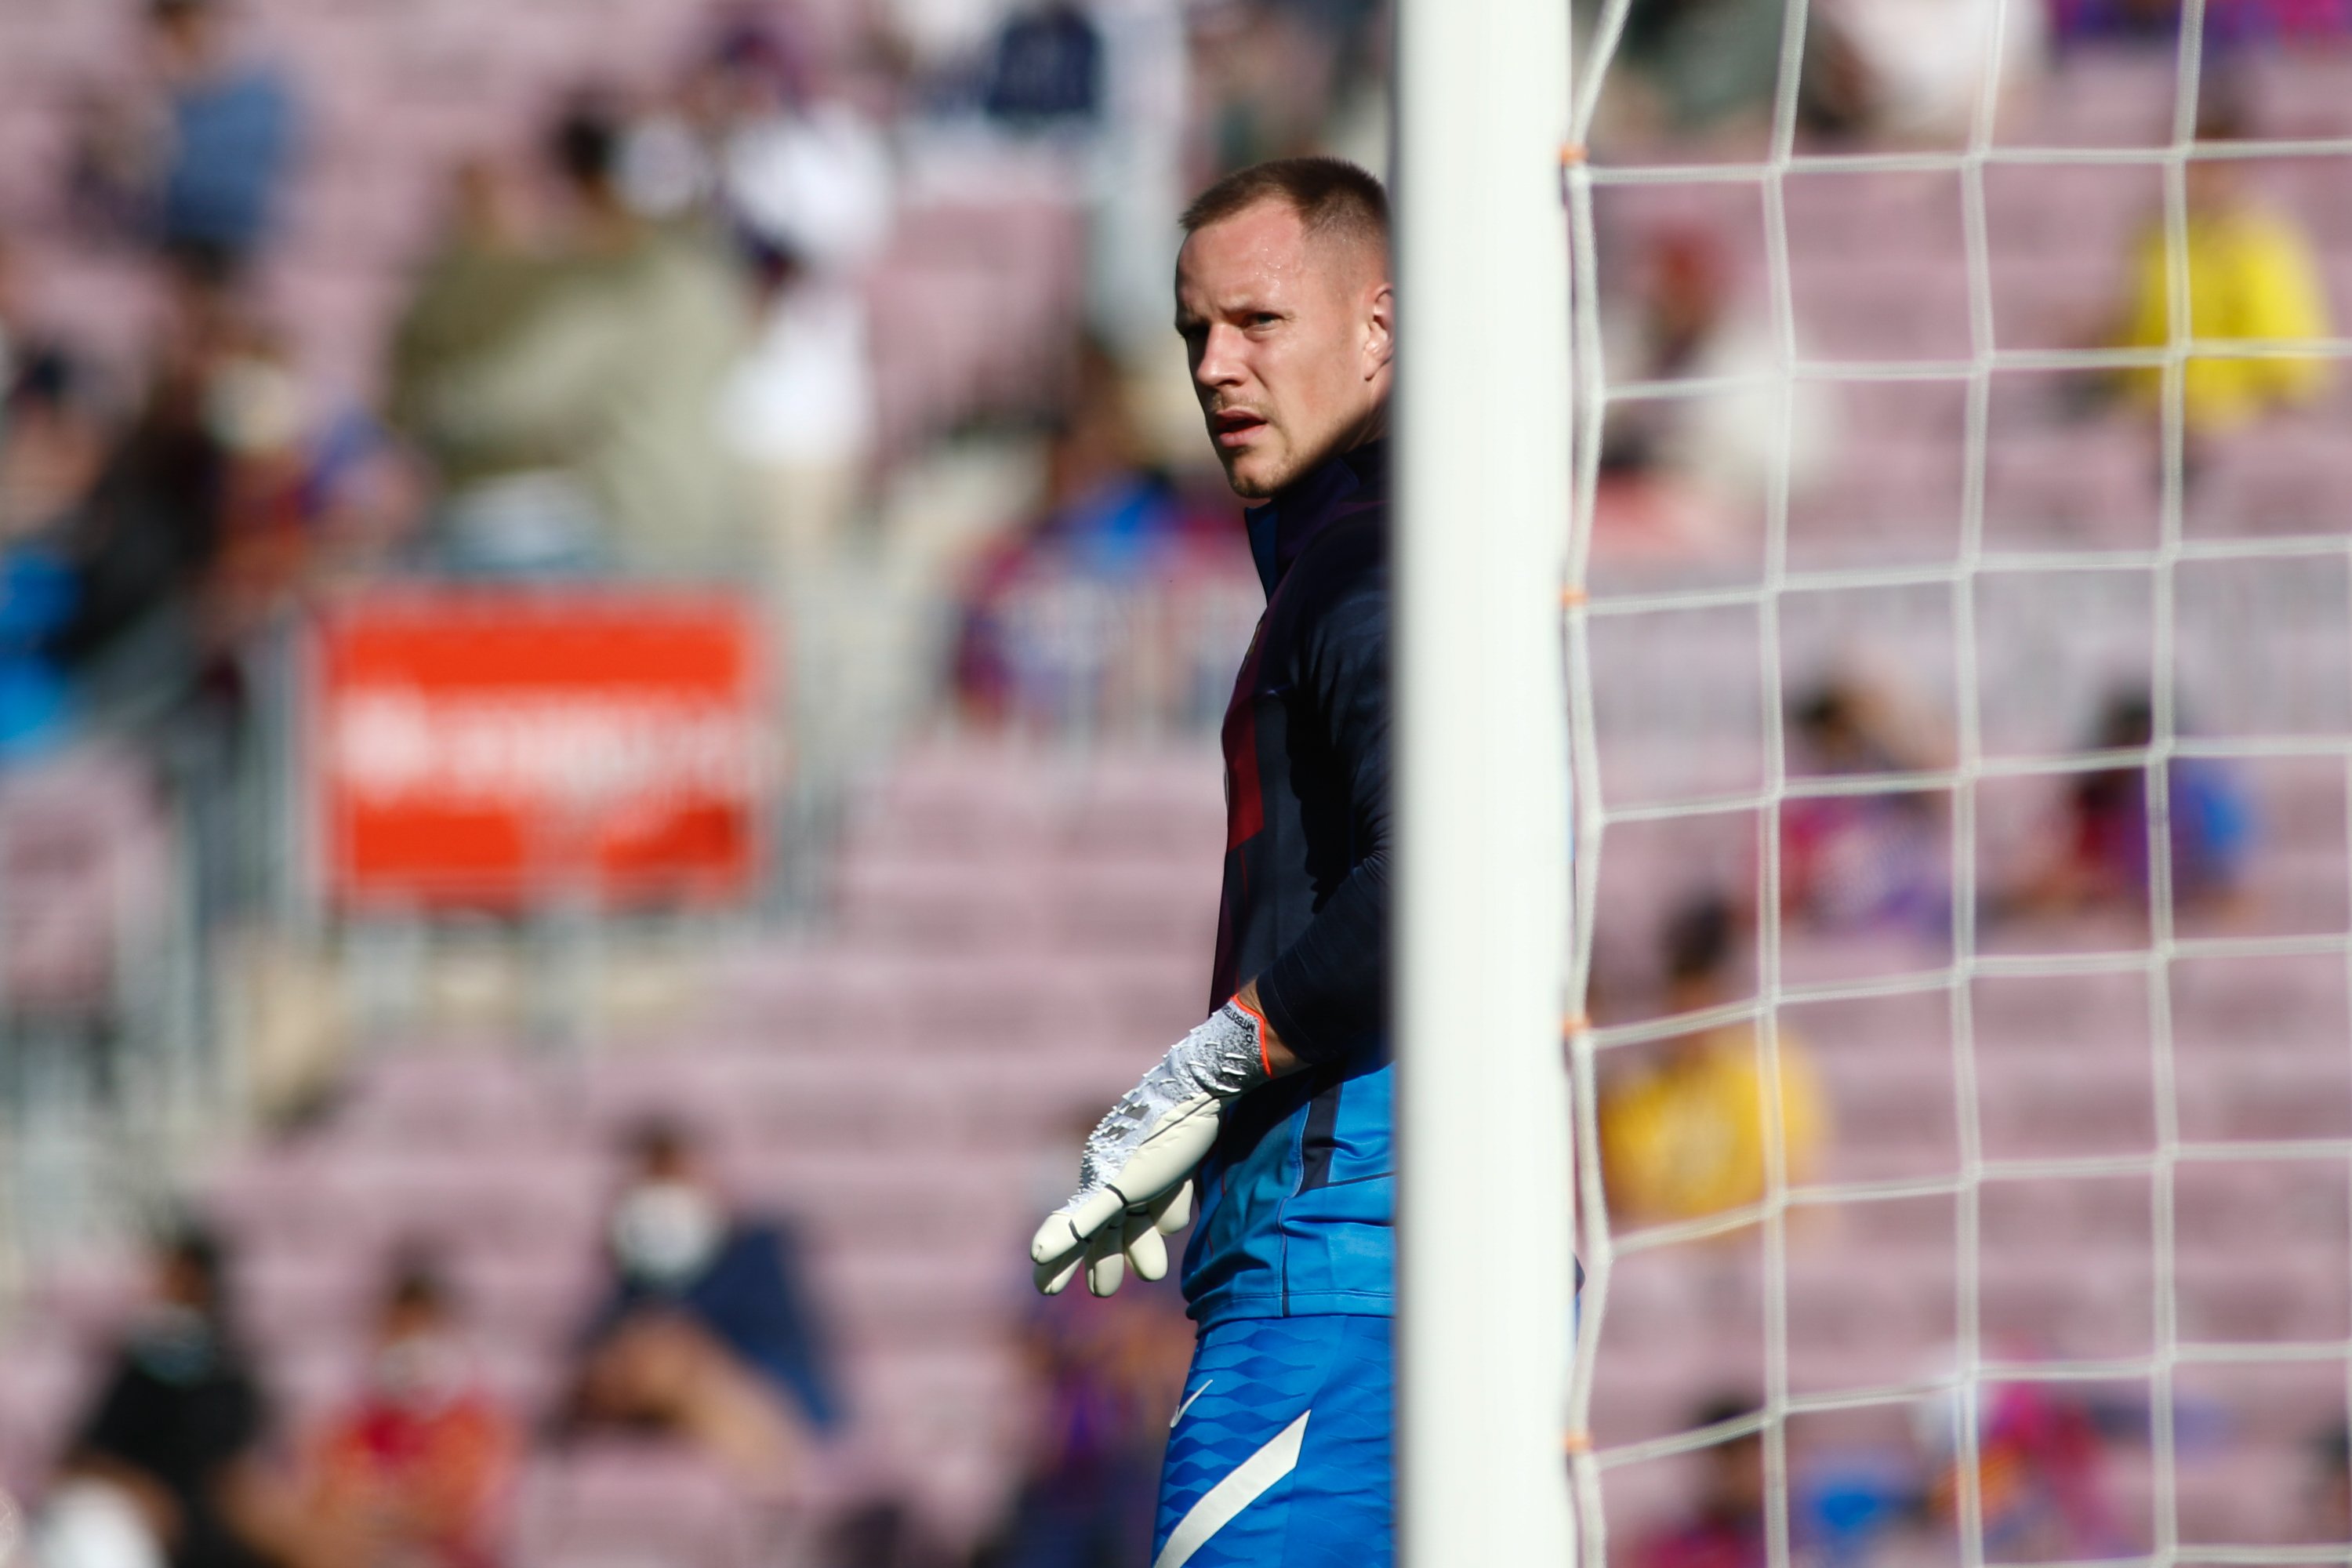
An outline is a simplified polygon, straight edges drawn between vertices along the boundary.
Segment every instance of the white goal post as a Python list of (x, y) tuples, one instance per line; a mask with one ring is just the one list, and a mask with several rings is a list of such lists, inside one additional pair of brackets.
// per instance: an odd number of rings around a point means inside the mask
[(1569, 940), (1569, 780), (1561, 605), (1570, 497), (1568, 232), (1559, 154), (1569, 123), (1570, 17), (1564, 0), (1400, 0), (1398, 21), (1397, 260), (1402, 338), (1398, 399), (1399, 984), (1401, 1559), (1412, 1568), (1567, 1567), (1574, 1551), (1562, 1442), (1571, 1341), (1570, 1097), (1560, 1039)]

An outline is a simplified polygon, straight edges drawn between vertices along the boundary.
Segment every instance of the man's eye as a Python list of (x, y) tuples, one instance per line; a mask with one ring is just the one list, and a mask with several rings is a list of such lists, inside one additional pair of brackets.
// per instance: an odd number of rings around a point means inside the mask
[(1250, 323), (1253, 327), (1275, 324), (1280, 319), (1276, 313), (1262, 311), (1252, 314)]

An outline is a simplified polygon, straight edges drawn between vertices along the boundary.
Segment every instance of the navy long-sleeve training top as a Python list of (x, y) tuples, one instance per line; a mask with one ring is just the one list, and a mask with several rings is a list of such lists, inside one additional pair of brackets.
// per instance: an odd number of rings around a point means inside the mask
[(1183, 1285), (1196, 1321), (1328, 1313), (1386, 1315), (1391, 1309), (1393, 1265), (1389, 988), (1390, 875), (1389, 515), (1386, 443), (1374, 443), (1327, 461), (1248, 516), (1250, 542), (1269, 598), (1222, 729), (1229, 812), (1221, 914), (1210, 1005), (1219, 1005), (1254, 978), (1269, 1023), (1307, 1068), (1236, 1100), (1201, 1175), (1202, 1215), (1186, 1253)]

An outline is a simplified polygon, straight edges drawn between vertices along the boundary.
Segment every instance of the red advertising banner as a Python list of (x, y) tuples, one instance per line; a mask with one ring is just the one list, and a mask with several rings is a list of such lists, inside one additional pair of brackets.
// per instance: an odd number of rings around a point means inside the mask
[(565, 896), (624, 902), (734, 900), (748, 892), (756, 875), (763, 759), (761, 641), (751, 605), (735, 596), (698, 592), (462, 587), (372, 593), (330, 610), (316, 626), (309, 780), (329, 895), (344, 903), (516, 907)]

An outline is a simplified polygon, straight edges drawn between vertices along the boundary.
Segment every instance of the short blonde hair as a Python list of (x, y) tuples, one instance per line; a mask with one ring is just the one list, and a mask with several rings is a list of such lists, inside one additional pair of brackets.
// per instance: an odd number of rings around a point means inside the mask
[(1390, 218), (1386, 190), (1376, 177), (1349, 160), (1328, 156), (1298, 156), (1259, 163), (1228, 174), (1200, 194), (1185, 210), (1179, 220), (1186, 235), (1231, 217), (1268, 199), (1285, 202), (1299, 217), (1308, 236), (1319, 238), (1336, 238), (1369, 246), (1385, 257), (1389, 244)]

